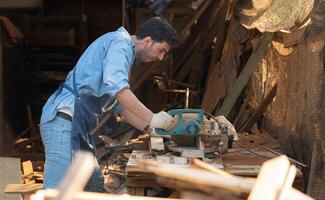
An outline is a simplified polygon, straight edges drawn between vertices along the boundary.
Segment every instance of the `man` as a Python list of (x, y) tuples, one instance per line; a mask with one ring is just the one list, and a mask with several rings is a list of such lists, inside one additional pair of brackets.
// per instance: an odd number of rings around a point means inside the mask
[[(128, 75), (135, 58), (143, 62), (147, 62), (162, 61), (166, 53), (179, 42), (176, 32), (167, 21), (158, 17), (154, 17), (141, 24), (137, 34), (130, 36), (128, 32), (122, 27), (116, 31), (108, 33), (100, 37), (91, 44), (85, 51), (78, 61), (75, 67), (67, 76), (66, 80), (52, 96), (48, 100), (43, 108), (40, 126), (40, 130), (45, 150), (45, 170), (44, 188), (52, 188), (56, 187), (63, 176), (72, 159), (73, 152), (76, 153), (81, 149), (87, 150), (95, 152), (95, 148), (92, 136), (88, 134), (97, 124), (103, 113), (107, 111), (114, 100), (118, 102), (114, 107), (114, 111), (119, 113), (132, 125), (138, 129), (144, 131), (150, 128), (155, 128), (170, 129), (172, 122), (172, 117), (165, 112), (161, 112), (154, 114), (140, 102), (130, 89)], [(89, 191), (101, 191), (102, 181), (100, 177), (100, 172), (96, 170), (87, 186)]]

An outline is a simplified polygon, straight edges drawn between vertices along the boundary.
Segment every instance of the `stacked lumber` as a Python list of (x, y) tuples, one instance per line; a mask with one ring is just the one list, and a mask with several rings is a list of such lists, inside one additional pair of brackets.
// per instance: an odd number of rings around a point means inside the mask
[(118, 195), (108, 194), (89, 192), (83, 192), (83, 188), (85, 187), (87, 182), (91, 176), (92, 173), (96, 165), (94, 156), (89, 152), (80, 152), (72, 163), (62, 181), (61, 181), (57, 190), (53, 189), (40, 190), (30, 197), (33, 200), (47, 200), (54, 199), (67, 200), (74, 199), (78, 200), (85, 199), (91, 200), (108, 199), (155, 199), (159, 200), (164, 198), (143, 197), (131, 196), (126, 194), (124, 195)]
[[(312, 198), (304, 194), (292, 187), (292, 184), (297, 172), (296, 167), (290, 163), (286, 156), (280, 156), (273, 159), (266, 161), (262, 166), (257, 179), (239, 177), (228, 173), (222, 170), (218, 169), (199, 160), (194, 160), (189, 168), (184, 168), (177, 165), (163, 163), (151, 160), (138, 159), (137, 163), (142, 169), (154, 174), (157, 176), (159, 181), (167, 187), (173, 187), (178, 189), (181, 199), (195, 199), (210, 196), (208, 199), (224, 199), (230, 197), (236, 197), (232, 199), (247, 199), (251, 200), (260, 199), (274, 200), (279, 199), (300, 199), (311, 200)], [(164, 198), (145, 197), (125, 195), (118, 195), (84, 192), (82, 190), (90, 177), (95, 165), (94, 158), (91, 153), (81, 152), (71, 166), (63, 180), (60, 184), (58, 190), (41, 190), (36, 192), (31, 198), (33, 200), (58, 199), (87, 199), (91, 200), (102, 199), (162, 199)]]
[(162, 177), (161, 182), (170, 187), (172, 183), (180, 190), (193, 190), (191, 192), (200, 191), (196, 193), (205, 193), (209, 195), (213, 195), (213, 199), (224, 199), (224, 192), (220, 193), (219, 194), (220, 188), (238, 195), (237, 196), (238, 199), (242, 194), (248, 194), (248, 200), (266, 199), (270, 200), (274, 199), (313, 199), (292, 187), (293, 180), (297, 172), (295, 166), (291, 164), (286, 156), (279, 156), (279, 157), (266, 161), (262, 166), (257, 179), (238, 177), (218, 169), (199, 160), (195, 160), (193, 164), (197, 168), (180, 168), (174, 165), (168, 164), (163, 164), (158, 162), (147, 160), (138, 160), (138, 165), (142, 168), (157, 175), (157, 176)]

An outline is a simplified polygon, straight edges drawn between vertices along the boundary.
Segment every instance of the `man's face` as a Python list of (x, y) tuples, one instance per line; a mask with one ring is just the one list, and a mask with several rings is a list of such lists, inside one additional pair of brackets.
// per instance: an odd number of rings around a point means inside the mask
[(147, 40), (144, 41), (144, 45), (142, 51), (139, 52), (139, 57), (141, 61), (146, 63), (150, 62), (161, 61), (164, 59), (166, 53), (168, 53), (170, 49), (170, 45), (168, 43), (164, 42), (154, 42), (149, 36), (149, 40), (147, 37)]

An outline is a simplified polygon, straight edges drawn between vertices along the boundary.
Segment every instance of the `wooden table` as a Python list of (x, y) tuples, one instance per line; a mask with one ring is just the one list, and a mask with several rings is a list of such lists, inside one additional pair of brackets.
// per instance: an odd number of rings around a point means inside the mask
[[(206, 162), (220, 169), (222, 169), (234, 175), (252, 177), (257, 177), (261, 167), (262, 163), (271, 158), (277, 157), (278, 156), (264, 149), (265, 147), (274, 149), (280, 147), (277, 141), (261, 134), (256, 134), (254, 135), (244, 135), (240, 136), (239, 145), (235, 143), (233, 144), (233, 148), (229, 149), (227, 153), (222, 155), (221, 158), (212, 162), (204, 160)], [(131, 195), (141, 195), (145, 194), (145, 188), (156, 188), (163, 187), (156, 180), (156, 176), (143, 170), (138, 168), (136, 162), (136, 158), (156, 160), (166, 163), (175, 164), (181, 167), (190, 167), (189, 163), (184, 161), (185, 158), (169, 154), (157, 155), (150, 154), (149, 150), (134, 150), (131, 155), (126, 167), (126, 172), (127, 176), (126, 181)], [(299, 185), (299, 189), (303, 189), (303, 177), (301, 172), (299, 169), (296, 177), (296, 181)]]

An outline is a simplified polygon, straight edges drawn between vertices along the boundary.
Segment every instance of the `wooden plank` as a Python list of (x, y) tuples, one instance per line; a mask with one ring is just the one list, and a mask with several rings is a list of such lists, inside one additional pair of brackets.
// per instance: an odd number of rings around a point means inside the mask
[(4, 190), (7, 184), (15, 183), (17, 184), (21, 184), (20, 158), (18, 158), (0, 157), (0, 199), (5, 200), (20, 200), (20, 195), (14, 194), (6, 194), (5, 195)]
[(245, 179), (238, 177), (227, 177), (219, 175), (203, 170), (181, 167), (169, 164), (164, 164), (155, 162), (151, 160), (138, 160), (137, 162), (140, 167), (143, 168), (160, 176), (168, 178), (175, 179), (201, 185), (201, 186), (212, 187), (219, 187), (227, 189), (231, 191), (238, 192), (243, 192), (248, 193), (254, 185), (250, 183), (243, 180)]
[(23, 162), (22, 165), (23, 172), (24, 182), (26, 184), (31, 184), (35, 183), (35, 180), (33, 178), (34, 173), (32, 163), (29, 159), (28, 161)]
[(171, 163), (182, 165), (184, 165), (188, 164), (188, 159), (184, 157), (181, 157), (175, 156), (171, 158)]
[(175, 152), (180, 153), (182, 157), (191, 158), (204, 158), (204, 150), (202, 149), (200, 149), (196, 147), (183, 147), (177, 146), (173, 147), (171, 146), (167, 148), (170, 149), (168, 150)]
[(277, 87), (277, 83), (271, 90), (268, 94), (266, 98), (263, 101), (259, 107), (247, 121), (238, 131), (238, 132), (249, 131), (252, 127), (263, 114), (267, 108), (269, 104), (271, 104), (276, 95)]
[(227, 177), (233, 177), (235, 176), (223, 170), (217, 168), (202, 161), (198, 159), (194, 159), (193, 161), (192, 159), (191, 165), (194, 167), (201, 168), (199, 169), (204, 169), (206, 170), (214, 173), (217, 174)]
[(163, 137), (150, 137), (149, 145), (149, 149), (151, 153), (158, 152), (163, 152), (165, 151)]
[(164, 163), (169, 163), (167, 164), (171, 163), (171, 157), (170, 156), (162, 155), (161, 156), (159, 155), (156, 156), (156, 161)]
[(246, 64), (244, 68), (239, 76), (236, 80), (230, 91), (230, 93), (226, 98), (217, 115), (223, 115), (227, 117), (242, 91), (246, 85), (252, 74), (255, 70), (259, 61), (262, 59), (269, 44), (273, 37), (273, 33), (264, 33), (261, 40), (260, 44), (252, 54)]
[[(250, 197), (253, 196), (253, 199), (268, 199), (276, 200), (280, 189), (284, 186), (282, 181), (287, 180), (288, 171), (289, 173), (288, 185), (291, 181), (294, 173), (289, 171), (290, 163), (286, 156), (281, 156), (265, 162), (262, 166), (263, 173), (261, 173), (257, 179), (248, 179), (243, 177), (215, 174), (215, 173), (202, 170), (177, 166), (170, 164), (159, 163), (151, 160), (143, 160), (145, 159), (138, 160), (139, 167), (158, 175), (158, 181), (161, 177), (170, 182), (174, 181), (179, 182), (180, 181), (186, 183), (186, 188), (195, 189), (202, 191), (207, 191), (207, 189), (211, 189), (223, 188), (235, 192), (250, 193)], [(287, 199), (313, 199), (300, 192), (294, 188), (291, 187), (287, 193)], [(182, 184), (177, 184), (178, 187), (183, 187)], [(267, 191), (270, 186), (271, 190)]]
[[(267, 200), (274, 200), (278, 199), (279, 190), (282, 188), (283, 184), (285, 181), (290, 167), (290, 163), (288, 159), (286, 159), (286, 156), (281, 156), (264, 163), (261, 169), (261, 171), (257, 178), (256, 182), (248, 198), (248, 200), (258, 200), (262, 199)], [(276, 172), (276, 177), (274, 173), (274, 172)]]
[(42, 1), (40, 0), (1, 0), (0, 3), (0, 9), (6, 9), (23, 8), (40, 8), (42, 5)]
[(143, 187), (128, 187), (128, 193), (129, 195), (138, 196), (144, 196), (145, 194), (145, 188)]
[(297, 172), (297, 170), (295, 166), (296, 165), (291, 165), (285, 181), (282, 185), (282, 187), (279, 195), (278, 200), (286, 200), (292, 186)]
[(43, 189), (43, 184), (36, 183), (38, 184), (7, 184), (4, 190), (5, 193), (22, 194), (29, 194), (34, 193), (38, 190)]

